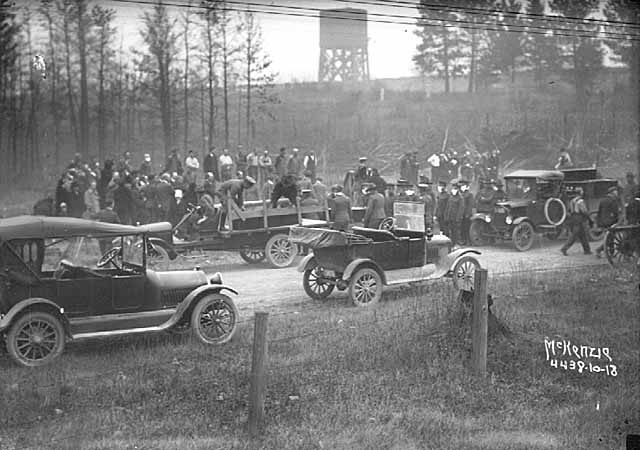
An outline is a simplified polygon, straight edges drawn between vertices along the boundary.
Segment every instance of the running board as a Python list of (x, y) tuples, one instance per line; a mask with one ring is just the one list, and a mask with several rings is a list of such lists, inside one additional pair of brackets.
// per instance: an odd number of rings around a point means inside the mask
[(78, 340), (95, 338), (112, 337), (124, 335), (138, 334), (147, 333), (167, 331), (168, 327), (162, 326), (155, 326), (153, 327), (139, 328), (127, 329), (123, 329), (115, 330), (73, 334), (72, 337), (73, 340)]
[(393, 285), (410, 283), (421, 282), (438, 278), (442, 276), (442, 275), (435, 264), (428, 264), (423, 266), (385, 271), (386, 285), (391, 286)]

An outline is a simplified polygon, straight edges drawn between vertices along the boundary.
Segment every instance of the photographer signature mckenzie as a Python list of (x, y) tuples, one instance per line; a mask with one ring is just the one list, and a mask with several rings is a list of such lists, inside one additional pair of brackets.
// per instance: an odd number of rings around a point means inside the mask
[(572, 344), (569, 340), (560, 340), (550, 339), (545, 337), (544, 342), (546, 355), (546, 359), (550, 364), (551, 367), (575, 371), (579, 373), (587, 372), (590, 373), (604, 373), (609, 376), (618, 376), (618, 369), (610, 355), (610, 349), (607, 347), (596, 347)]

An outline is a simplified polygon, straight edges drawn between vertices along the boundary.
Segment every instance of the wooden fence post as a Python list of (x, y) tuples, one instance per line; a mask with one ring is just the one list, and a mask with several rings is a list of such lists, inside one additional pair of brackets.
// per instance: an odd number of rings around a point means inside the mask
[(475, 274), (475, 280), (472, 317), (472, 360), (473, 368), (475, 373), (482, 376), (486, 375), (487, 351), (488, 317), (487, 284), (488, 273), (486, 269), (476, 269)]
[(264, 404), (266, 385), (266, 373), (265, 369), (267, 357), (267, 342), (266, 338), (267, 330), (268, 312), (255, 312), (254, 337), (252, 355), (252, 363), (250, 381), (248, 431), (252, 437), (257, 436), (263, 424), (264, 418)]

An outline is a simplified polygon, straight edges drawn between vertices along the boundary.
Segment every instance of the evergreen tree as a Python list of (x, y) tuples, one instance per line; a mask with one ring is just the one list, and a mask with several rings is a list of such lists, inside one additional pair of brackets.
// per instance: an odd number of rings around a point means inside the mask
[[(552, 25), (547, 18), (541, 17), (544, 13), (544, 6), (542, 0), (529, 0), (527, 7), (527, 13), (531, 15), (526, 24), (534, 28), (535, 33), (527, 33), (524, 45), (524, 55), (527, 62), (533, 69), (538, 88), (542, 88), (545, 78), (549, 73), (553, 73), (559, 71), (561, 66), (558, 37), (553, 32)], [(546, 33), (542, 34), (543, 29), (550, 30)]]
[(440, 0), (436, 1), (422, 0), (418, 6), (420, 17), (417, 22), (416, 35), (422, 39), (417, 48), (417, 53), (412, 59), (422, 74), (437, 74), (445, 80), (445, 93), (450, 93), (450, 77), (463, 74), (464, 68), (463, 61), (468, 49), (468, 33), (464, 30), (455, 26), (455, 21), (462, 17), (461, 13), (447, 8), (452, 2)]

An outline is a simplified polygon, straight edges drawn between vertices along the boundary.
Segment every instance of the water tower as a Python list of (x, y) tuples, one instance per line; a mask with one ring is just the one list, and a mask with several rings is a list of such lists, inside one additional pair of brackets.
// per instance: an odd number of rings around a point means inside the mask
[(363, 9), (341, 8), (320, 11), (320, 51), (318, 73), (318, 82), (347, 81), (369, 81), (368, 45), (367, 28), (367, 11)]

